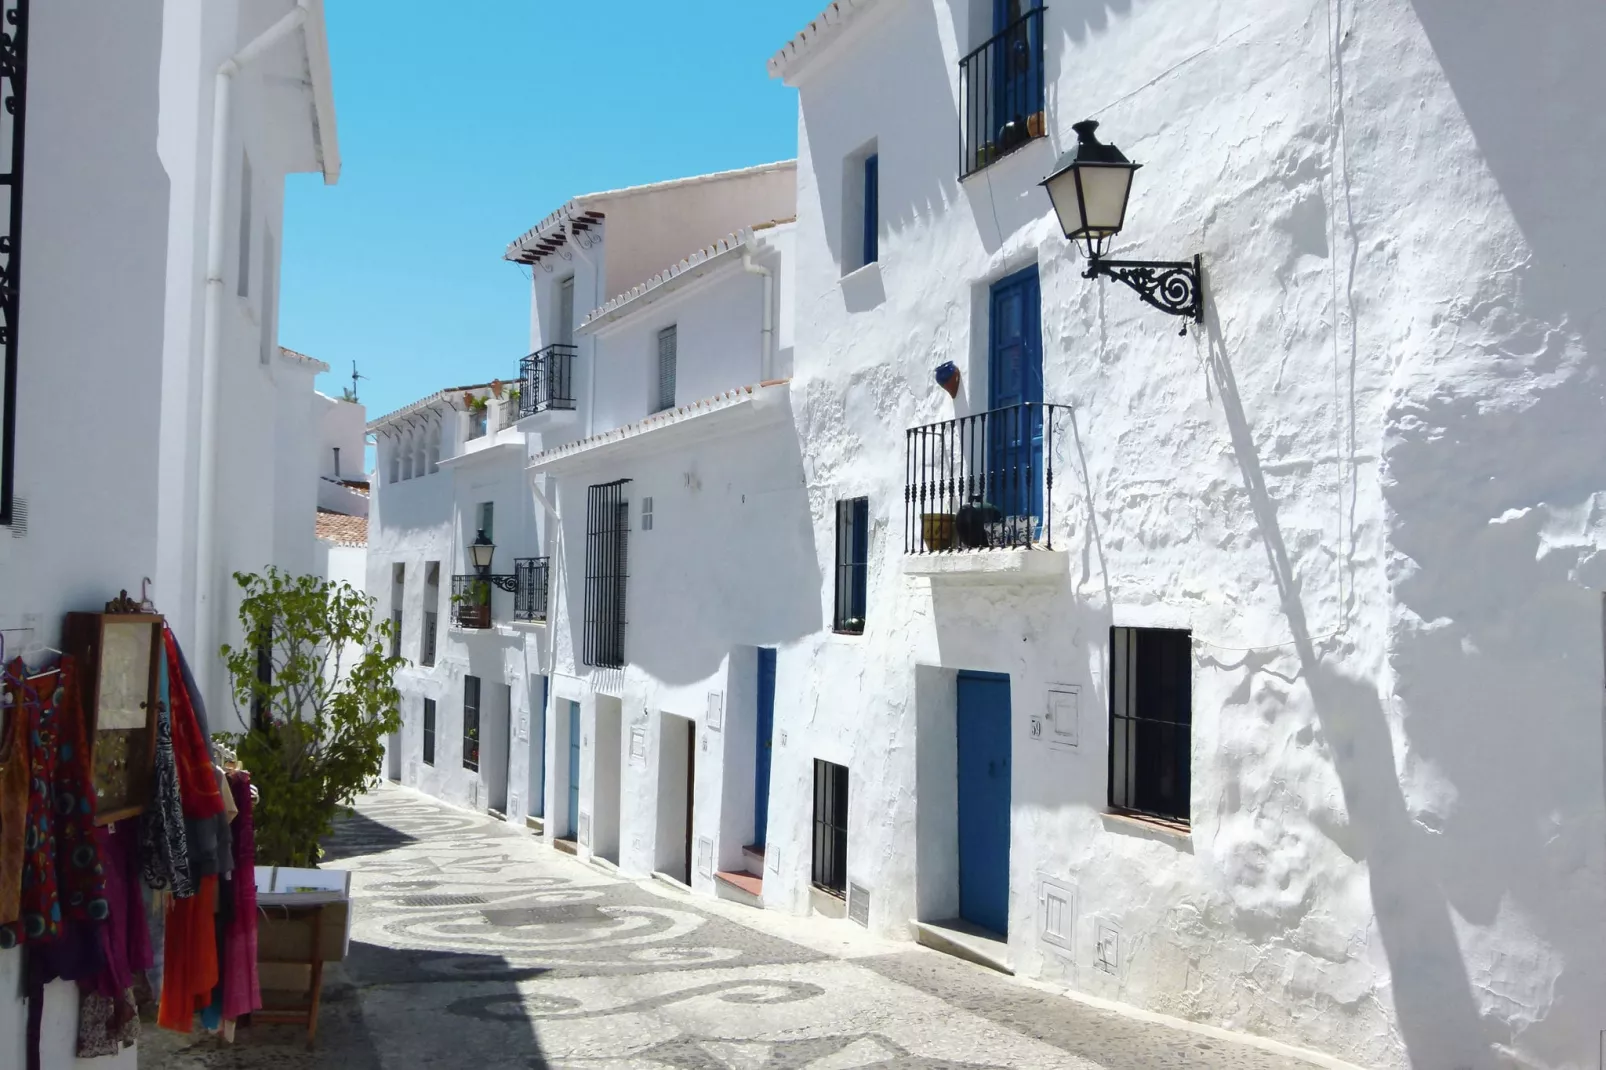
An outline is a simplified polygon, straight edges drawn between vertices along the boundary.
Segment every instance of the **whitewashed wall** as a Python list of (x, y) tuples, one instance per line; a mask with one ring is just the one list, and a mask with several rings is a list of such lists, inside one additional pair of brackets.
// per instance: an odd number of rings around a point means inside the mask
[[(777, 725), (793, 742), (777, 750), (771, 838), (792, 824), (781, 862), (799, 908), (807, 880), (808, 759), (825, 756), (851, 767), (849, 878), (872, 888), (871, 928), (892, 936), (942, 896), (937, 814), (953, 802), (919, 791), (918, 758), (944, 726), (954, 669), (1008, 671), (1015, 710), (1010, 952), (1017, 969), (1125, 1002), (1320, 1048), (1367, 1066), (1592, 1066), (1606, 1017), (1606, 812), (1603, 808), (1601, 545), (1593, 514), (1602, 479), (1600, 358), (1606, 339), (1582, 265), (1606, 233), (1593, 185), (1606, 131), (1596, 100), (1604, 78), (1585, 45), (1606, 29), (1599, 5), (1563, 2), (1539, 21), (1498, 14), (1470, 24), (1450, 2), (1048, 5), (1049, 138), (960, 184), (957, 175), (956, 59), (976, 44), (967, 3), (886, 0), (801, 77), (798, 336), (793, 391), (822, 572), (831, 564), (834, 500), (868, 493), (873, 523), (868, 629), (863, 638), (815, 637), (782, 652)], [(1055, 459), (1055, 544), (1070, 551), (1065, 576), (1040, 588), (947, 587), (901, 574), (903, 429), (985, 405), (986, 284), (1035, 261), (1041, 269), (1046, 400), (1074, 407)], [(1186, 839), (1136, 834), (1105, 820), (1108, 629), (1112, 623), (1189, 626), (1195, 635), (1192, 835)], [(1204, 254), (1208, 322), (1189, 337), (1118, 284), (1085, 281), (1036, 184), (1085, 116), (1144, 166), (1115, 256), (1167, 259)], [(878, 267), (841, 279), (843, 157), (877, 138), (883, 227)], [(1081, 745), (1049, 752), (1027, 735), (1050, 682), (1082, 684)], [(1074, 950), (1063, 954), (1038, 939), (1038, 878), (1075, 889)], [(1098, 925), (1122, 932), (1118, 971), (1091, 968)], [(951, 358), (966, 374), (958, 403), (934, 387), (932, 369)]]
[[(321, 448), (318, 471), (320, 476), (331, 479), (362, 480), (365, 472), (366, 405), (331, 397), (320, 393), (318, 397), (321, 410), (320, 418)], [(338, 447), (340, 470), (335, 470), (335, 451)]]
[[(10, 655), (32, 638), (55, 647), (66, 611), (99, 609), (122, 588), (138, 593), (143, 576), (156, 580), (150, 593), (194, 657), (195, 463), (198, 456), (198, 385), (212, 74), (238, 43), (287, 11), (289, 3), (253, 3), (237, 22), (238, 4), (143, 0), (108, 7), (83, 0), (30, 6), (27, 134), (19, 338), (17, 489), (28, 505), (28, 531), (0, 532), (0, 628), (34, 628), (6, 635)], [(259, 417), (231, 427), (227, 402), (219, 426), (231, 429), (219, 462), (220, 480), (251, 486), (257, 538), (220, 556), (220, 572), (274, 559), (276, 379), (261, 369), (262, 334), (240, 324), (272, 316), (274, 302), (260, 300), (255, 311), (237, 310), (223, 347), (225, 369), (244, 362), (256, 378), (225, 379), (224, 391)], [(251, 225), (280, 232), (282, 175), (310, 168), (311, 118), (299, 93), (266, 95), (259, 80), (266, 70), (306, 69), (293, 41), (241, 80), (236, 131), (261, 150)], [(42, 1063), (73, 1067), (78, 1003), (73, 985), (57, 983), (46, 989)], [(22, 1065), (25, 1004), (19, 999), (21, 954), (5, 953), (0, 965), (0, 1065)], [(229, 702), (213, 689), (214, 727), (226, 728)], [(93, 1065), (133, 1067), (134, 1051)], [(301, 480), (309, 495), (314, 472), (308, 468)], [(303, 537), (310, 548), (310, 513)]]
[[(697, 837), (713, 839), (718, 869), (742, 869), (741, 845), (752, 842), (756, 648), (791, 644), (822, 627), (814, 592), (823, 581), (813, 558), (801, 460), (786, 408), (785, 387), (775, 387), (764, 401), (769, 410), (730, 428), (655, 446), (650, 432), (630, 452), (592, 466), (554, 474), (562, 529), (554, 559), (554, 697), (582, 703), (581, 811), (593, 815), (593, 844), (629, 875), (646, 876), (675, 851), (679, 831), (662, 832), (660, 819), (677, 813), (685, 796), (659, 778), (665, 717), (692, 719), (699, 725), (694, 826)], [(625, 645), (626, 669), (593, 669), (582, 665), (586, 499), (588, 485), (629, 477), (626, 495), (631, 511)], [(567, 826), (567, 714), (557, 702), (547, 723), (546, 836), (562, 835)], [(622, 724), (612, 749), (597, 745), (598, 708)], [(706, 722), (710, 692), (720, 697), (723, 727), (710, 732)], [(594, 817), (617, 805), (617, 833), (600, 827)], [(641, 530), (642, 499), (653, 497), (653, 530)], [(712, 894), (711, 875), (695, 874), (693, 888)], [(631, 730), (642, 729), (641, 756), (631, 758)], [(602, 797), (610, 782), (619, 785), (617, 800)], [(677, 784), (684, 766), (670, 765)]]

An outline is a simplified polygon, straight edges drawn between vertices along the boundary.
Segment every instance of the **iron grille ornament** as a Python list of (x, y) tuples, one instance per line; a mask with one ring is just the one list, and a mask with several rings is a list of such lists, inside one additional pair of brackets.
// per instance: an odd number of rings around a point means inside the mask
[[(1079, 138), (1076, 147), (1062, 157), (1051, 174), (1041, 182), (1047, 191), (1067, 239), (1079, 244), (1089, 260), (1084, 278), (1114, 278), (1133, 290), (1144, 301), (1162, 312), (1201, 323), (1203, 319), (1202, 257), (1196, 255), (1188, 261), (1112, 260), (1103, 256), (1110, 241), (1123, 230), (1133, 177), (1142, 165), (1131, 162), (1116, 146), (1099, 141), (1096, 135), (1097, 121), (1085, 120), (1072, 126)], [(1187, 334), (1185, 324), (1178, 334)]]
[(7, 194), (8, 210), (0, 222), (6, 228), (0, 235), (0, 344), (4, 353), (3, 387), (0, 391), (0, 526), (9, 526), (13, 522), (16, 395), (18, 372), (18, 340), (25, 133), (28, 25), (29, 0), (0, 0), (0, 93), (4, 102), (4, 116), (0, 118), (0, 149), (4, 154), (0, 185)]
[[(1088, 279), (1107, 277), (1116, 279), (1135, 291), (1142, 300), (1159, 310), (1172, 315), (1186, 317), (1197, 323), (1203, 321), (1203, 307), (1201, 299), (1202, 261), (1198, 255), (1190, 261), (1145, 261), (1113, 260), (1092, 256), (1083, 275)], [(1186, 335), (1185, 323), (1178, 333)]]

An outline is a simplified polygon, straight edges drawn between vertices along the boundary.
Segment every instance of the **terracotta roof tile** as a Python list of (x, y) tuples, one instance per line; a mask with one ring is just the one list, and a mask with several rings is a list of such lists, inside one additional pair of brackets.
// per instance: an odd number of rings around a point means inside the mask
[(368, 518), (361, 516), (354, 516), (335, 513), (319, 509), (316, 519), (316, 538), (329, 541), (341, 546), (366, 547), (367, 541)]

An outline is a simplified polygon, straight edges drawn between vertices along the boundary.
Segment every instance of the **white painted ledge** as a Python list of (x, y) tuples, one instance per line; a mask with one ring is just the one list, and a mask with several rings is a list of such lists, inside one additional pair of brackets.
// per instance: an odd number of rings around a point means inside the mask
[(933, 581), (943, 580), (981, 582), (1050, 582), (1068, 575), (1070, 555), (1068, 551), (1040, 549), (998, 549), (988, 550), (955, 551), (905, 555), (903, 567), (906, 575), (930, 577)]
[(1009, 958), (1007, 941), (1001, 936), (958, 918), (932, 922), (912, 920), (910, 924), (916, 941), (926, 947), (973, 962), (1011, 976), (1015, 973)]

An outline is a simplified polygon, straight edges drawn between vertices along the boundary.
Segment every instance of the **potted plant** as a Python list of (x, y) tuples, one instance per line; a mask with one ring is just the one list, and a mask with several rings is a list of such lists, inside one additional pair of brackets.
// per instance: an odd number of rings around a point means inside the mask
[(460, 627), (471, 629), (485, 629), (491, 627), (491, 586), (488, 580), (475, 578), (470, 581), (462, 591), (453, 594), (452, 600), (457, 609), (457, 619)]
[(491, 389), (495, 398), (501, 399), (504, 387), (500, 379), (494, 379), (491, 384)]
[(921, 513), (923, 544), (928, 551), (945, 551), (953, 548), (956, 514), (948, 513)]
[(235, 708), (250, 731), (216, 737), (238, 755), (260, 796), (253, 813), (258, 861), (265, 865), (309, 867), (321, 856), (320, 840), (331, 831), (335, 815), (345, 810), (382, 769), (386, 736), (400, 729), (399, 694), (393, 679), (404, 658), (388, 656), (394, 622), (374, 619), (375, 601), (349, 585), (309, 575), (297, 577), (271, 567), (263, 574), (234, 574), (243, 596), (238, 614), (246, 636), (240, 647), (224, 644), (219, 653), (230, 678)]

